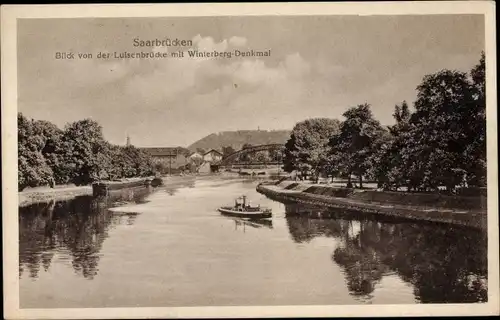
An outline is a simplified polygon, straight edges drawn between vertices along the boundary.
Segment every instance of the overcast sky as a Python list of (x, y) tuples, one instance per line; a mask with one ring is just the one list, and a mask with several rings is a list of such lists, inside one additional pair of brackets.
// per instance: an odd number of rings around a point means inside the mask
[[(62, 128), (68, 122), (89, 118), (96, 120), (102, 125), (105, 137), (113, 143), (124, 144), (128, 133), (135, 146), (186, 146), (208, 134), (222, 131), (244, 129), (291, 129), (296, 122), (313, 117), (329, 117), (342, 119), (342, 113), (349, 107), (366, 102), (370, 104), (375, 115), (383, 124), (391, 124), (394, 105), (404, 100), (413, 102), (416, 95), (415, 89), (425, 75), (445, 68), (468, 71), (478, 62), (484, 46), (484, 21), (482, 16), (460, 15), (451, 16), (436, 15), (432, 16), (405, 16), (251, 17), (155, 18), (73, 19), (18, 20), (18, 84), (19, 110), (29, 117), (51, 121)], [(271, 50), (271, 58), (196, 59), (191, 58), (151, 60), (99, 60), (95, 58), (98, 52), (177, 51), (176, 48), (133, 48), (133, 38), (144, 40), (170, 38), (191, 39), (195, 48), (207, 50), (249, 50)], [(90, 60), (56, 60), (54, 56), (57, 51), (90, 52), (95, 56)]]

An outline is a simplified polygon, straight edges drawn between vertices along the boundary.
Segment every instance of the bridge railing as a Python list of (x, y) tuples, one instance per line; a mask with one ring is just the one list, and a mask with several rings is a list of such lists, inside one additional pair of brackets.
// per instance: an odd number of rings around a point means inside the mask
[(231, 163), (241, 155), (251, 153), (255, 153), (261, 151), (265, 151), (276, 150), (281, 153), (284, 146), (283, 144), (267, 144), (265, 145), (261, 145), (249, 147), (232, 153), (222, 158), (220, 162), (220, 165), (227, 165)]

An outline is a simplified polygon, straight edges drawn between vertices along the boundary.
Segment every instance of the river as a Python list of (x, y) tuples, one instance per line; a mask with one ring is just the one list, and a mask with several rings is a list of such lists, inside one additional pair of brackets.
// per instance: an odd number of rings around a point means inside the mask
[[(72, 200), (37, 204), (19, 208), (19, 245), (20, 308), (31, 308), (218, 306), (374, 304), (452, 303), (478, 302), (487, 300), (487, 258), (486, 235), (482, 231), (440, 224), (389, 220), (361, 214), (344, 214), (340, 212), (329, 212), (329, 218), (316, 218), (321, 209), (272, 201), (255, 191), (256, 182), (221, 178), (198, 178), (153, 190), (144, 188), (117, 192), (106, 199), (95, 199), (90, 196), (78, 197)], [(245, 193), (253, 201), (272, 208), (274, 217), (269, 222), (251, 223), (222, 216), (216, 210), (218, 206), (232, 203), (233, 199)]]

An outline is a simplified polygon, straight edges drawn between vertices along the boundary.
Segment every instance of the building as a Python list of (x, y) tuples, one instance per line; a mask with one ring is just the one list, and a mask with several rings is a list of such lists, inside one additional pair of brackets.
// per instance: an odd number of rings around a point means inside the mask
[(205, 174), (211, 173), (215, 173), (219, 172), (219, 165), (217, 164), (213, 164), (209, 162), (205, 161), (198, 167), (196, 172), (198, 173)]
[(198, 173), (204, 174), (211, 173), (211, 169), (210, 164), (209, 162), (203, 162), (197, 169), (197, 173)]
[(205, 162), (214, 163), (218, 162), (223, 158), (223, 154), (220, 152), (214, 149), (212, 149), (208, 151), (203, 155), (203, 159)]
[(201, 161), (203, 160), (203, 155), (197, 152), (194, 152), (189, 155), (189, 160), (194, 161), (192, 162)]
[(150, 154), (155, 164), (161, 173), (176, 173), (183, 170), (189, 162), (184, 150), (178, 147), (146, 147), (140, 149)]

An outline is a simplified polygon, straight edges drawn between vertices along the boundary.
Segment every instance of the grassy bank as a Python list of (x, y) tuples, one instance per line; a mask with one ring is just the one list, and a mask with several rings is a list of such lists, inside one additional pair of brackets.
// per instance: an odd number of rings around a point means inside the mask
[(402, 218), (451, 223), (481, 228), (486, 228), (486, 197), (482, 196), (475, 197), (455, 196), (450, 196), (438, 194), (427, 194), (365, 190), (359, 190), (301, 183), (286, 181), (275, 184), (262, 184), (257, 187), (257, 191), (277, 200), (310, 204), (345, 210), (349, 210), (390, 216)]
[(54, 188), (46, 187), (42, 187), (30, 189), (26, 189), (18, 193), (19, 206), (26, 206), (34, 203), (47, 202), (51, 200), (61, 200), (70, 199), (78, 196), (85, 195), (92, 195), (92, 186), (60, 185)]

